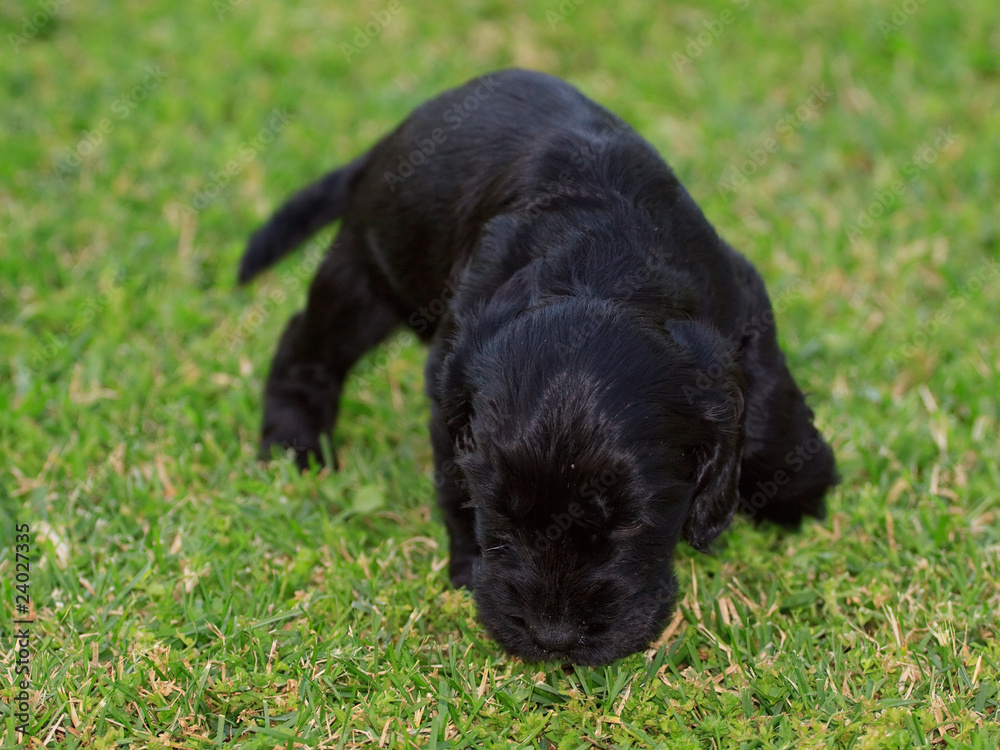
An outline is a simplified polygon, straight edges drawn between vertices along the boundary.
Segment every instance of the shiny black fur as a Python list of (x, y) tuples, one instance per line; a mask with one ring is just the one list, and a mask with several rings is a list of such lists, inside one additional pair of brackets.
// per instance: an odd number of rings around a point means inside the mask
[(786, 367), (763, 282), (749, 262), (723, 242), (658, 154), (625, 123), (560, 80), (535, 72), (509, 70), (483, 76), (424, 104), (368, 153), (294, 196), (251, 240), (239, 273), (245, 282), (329, 221), (342, 217), (342, 225), (311, 286), (307, 307), (288, 323), (266, 386), (262, 454), (269, 458), (273, 447), (293, 448), (302, 467), (332, 432), (343, 382), (356, 359), (404, 323), (431, 345), (426, 370), (437, 491), (450, 539), (452, 582), (474, 588), (482, 624), (505, 649), (528, 660), (566, 659), (581, 664), (600, 665), (646, 647), (667, 623), (678, 590), (670, 562), (680, 538), (705, 551), (736, 512), (795, 526), (806, 515), (822, 517), (824, 492), (836, 482), (833, 454), (813, 425), (813, 415)]

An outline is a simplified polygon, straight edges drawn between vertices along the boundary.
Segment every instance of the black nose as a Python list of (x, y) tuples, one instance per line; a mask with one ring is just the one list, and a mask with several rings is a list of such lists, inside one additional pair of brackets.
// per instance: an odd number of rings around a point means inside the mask
[(566, 652), (572, 649), (578, 643), (580, 636), (579, 627), (568, 623), (544, 623), (534, 629), (532, 636), (535, 643), (544, 649), (555, 652)]

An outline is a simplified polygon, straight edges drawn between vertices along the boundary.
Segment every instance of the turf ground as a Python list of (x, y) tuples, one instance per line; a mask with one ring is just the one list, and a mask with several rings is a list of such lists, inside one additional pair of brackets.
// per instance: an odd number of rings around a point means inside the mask
[[(1000, 180), (1000, 29), (994, 2), (842, 1), (812, 4), (714, 0), (701, 3), (471, 0), (451, 6), (404, 0), (369, 3), (208, 1), (187, 4), (13, 0), (0, 7), (0, 571), (2, 602), (0, 747), (94, 747), (769, 748), (996, 748), (999, 741), (1000, 502), (997, 185)], [(235, 270), (246, 236), (287, 193), (363, 150), (430, 94), (508, 64), (542, 69), (566, 78), (628, 120), (663, 153), (723, 235), (755, 261), (769, 284), (789, 358), (838, 454), (844, 481), (830, 498), (830, 517), (793, 535), (737, 522), (710, 556), (679, 550), (680, 614), (658, 647), (600, 670), (525, 664), (505, 656), (476, 623), (471, 598), (447, 585), (444, 532), (433, 506), (419, 344), (402, 334), (364, 360), (348, 388), (337, 433), (343, 471), (301, 476), (287, 460), (264, 468), (254, 460), (262, 380), (284, 321), (300, 306), (316, 255), (297, 254), (247, 290), (234, 288)], [(28, 524), (31, 624), (19, 625), (16, 524)], [(30, 663), (28, 688), (17, 670)]]

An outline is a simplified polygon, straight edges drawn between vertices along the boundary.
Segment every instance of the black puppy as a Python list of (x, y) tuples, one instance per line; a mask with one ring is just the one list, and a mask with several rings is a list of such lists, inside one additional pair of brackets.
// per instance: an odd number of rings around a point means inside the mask
[(621, 120), (555, 77), (510, 69), (489, 74), (428, 101), (368, 153), (296, 194), (251, 239), (238, 275), (244, 283), (328, 223), (343, 218), (341, 229), (312, 282), (306, 309), (292, 318), (279, 344), (265, 391), (262, 455), (269, 458), (274, 446), (294, 449), (303, 467), (333, 429), (344, 379), (357, 359), (404, 321), (431, 346), (426, 371), (439, 500), (450, 537), (450, 576), (455, 585), (473, 587), (483, 625), (505, 649), (530, 661), (560, 659), (597, 666), (649, 646), (669, 619), (677, 588), (670, 561), (681, 537), (703, 552), (730, 521), (738, 505), (748, 516), (796, 526), (804, 515), (823, 516), (825, 491), (836, 482), (833, 454), (813, 425), (813, 415), (785, 366), (764, 284), (750, 263), (722, 241), (657, 152)]

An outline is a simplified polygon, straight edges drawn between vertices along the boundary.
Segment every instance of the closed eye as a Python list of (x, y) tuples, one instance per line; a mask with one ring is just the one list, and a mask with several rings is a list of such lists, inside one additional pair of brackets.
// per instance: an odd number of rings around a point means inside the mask
[(528, 625), (527, 621), (523, 618), (519, 616), (511, 614), (506, 614), (507, 618), (515, 625), (523, 630), (528, 630)]

